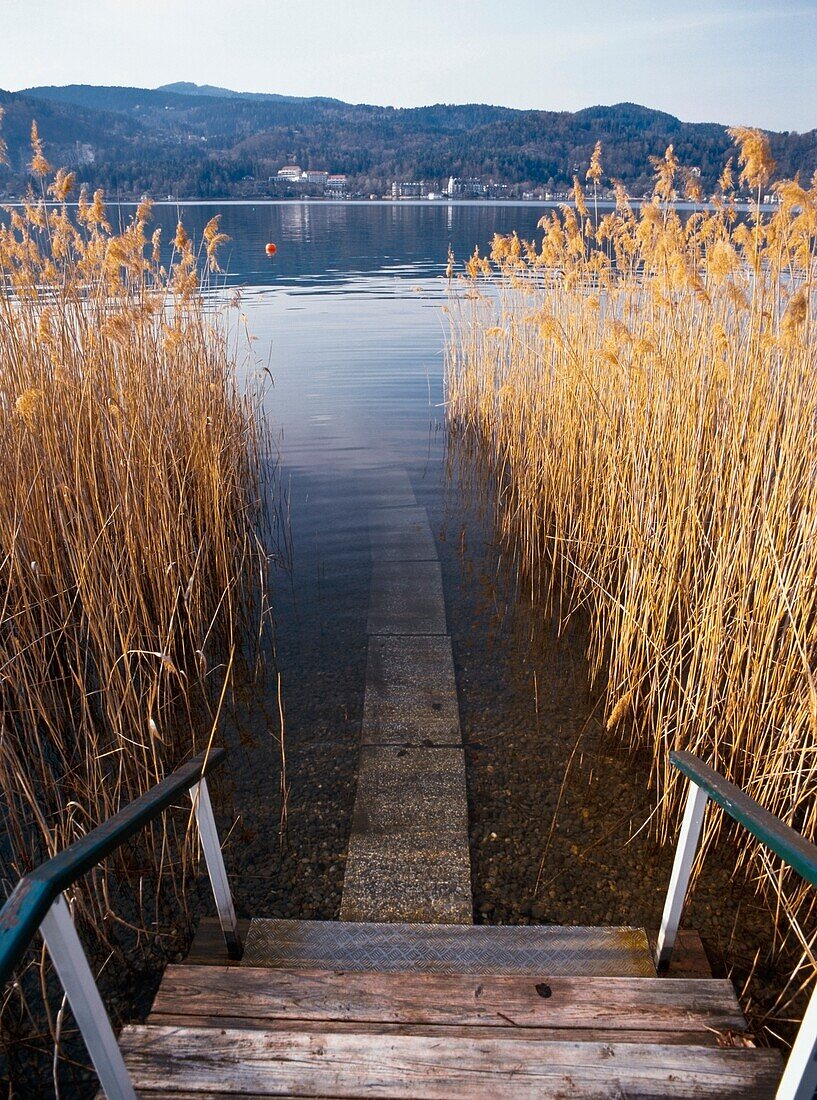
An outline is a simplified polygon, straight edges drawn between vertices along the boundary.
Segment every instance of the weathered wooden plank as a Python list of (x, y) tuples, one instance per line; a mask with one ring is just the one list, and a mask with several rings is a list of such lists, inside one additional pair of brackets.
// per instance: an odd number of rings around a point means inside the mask
[[(213, 1096), (212, 1092), (193, 1091), (186, 1089), (182, 1092), (151, 1089), (144, 1094), (154, 1100), (203, 1100), (208, 1096)], [(229, 1092), (230, 1100), (264, 1100), (264, 1096), (258, 1093), (252, 1093), (233, 1091)], [(282, 1093), (278, 1095), (279, 1100), (296, 1100), (293, 1094)], [(331, 1097), (320, 1097), (312, 1095), (309, 1100), (336, 1100)], [(101, 1094), (96, 1100), (107, 1100)], [(269, 1092), (264, 1095), (269, 1097)]]
[[(283, 1019), (278, 1017), (273, 1024), (276, 1031), (368, 1035), (422, 1035), (440, 1038), (446, 1037), (479, 1039), (490, 1042), (498, 1038), (523, 1041), (566, 1041), (719, 1046), (718, 1037), (727, 1035), (712, 1029), (699, 1031), (687, 1030), (679, 1032), (612, 1028), (551, 1028), (503, 1026), (495, 1027), (416, 1024), (374, 1023), (356, 1021)], [(147, 1019), (148, 1024), (178, 1028), (205, 1027), (263, 1030), (270, 1030), (270, 1018), (233, 1016), (229, 1014), (215, 1016), (154, 1012)], [(745, 1037), (751, 1044), (751, 1035), (730, 1030), (730, 1034)]]
[(644, 929), (626, 927), (524, 926), (336, 922), (253, 919), (245, 940), (244, 965), (292, 968), (331, 969), (353, 971), (456, 973), (478, 975), (493, 974), (634, 977), (655, 977)]
[(368, 622), (368, 634), (421, 635), (447, 635), (446, 615), (440, 564), (436, 561), (394, 562), (373, 561)]
[(641, 1046), (634, 1044), (565, 1042), (526, 1043), (501, 1039), (491, 1042), (421, 1036), (371, 1036), (201, 1028), (183, 1029), (141, 1025), (125, 1028), (120, 1039), (136, 1089), (147, 1094), (153, 1087), (167, 1093), (242, 1094), (303, 1096), (425, 1098), (429, 1100), (469, 1100), (484, 1096), (530, 1100), (574, 1094), (585, 1098), (636, 1097), (772, 1097), (781, 1070), (778, 1052), (669, 1045)]
[(364, 709), (361, 739), (363, 745), (382, 744), (415, 745), (449, 745), (462, 747), (456, 687), (450, 638), (446, 636), (402, 636), (376, 635), (369, 638)]
[(278, 1019), (363, 1021), (467, 1026), (636, 1029), (656, 1032), (745, 1029), (745, 1022), (729, 980), (622, 978), (567, 978), (542, 975), (540, 979), (497, 975), (478, 977), (464, 975), (347, 973), (324, 970), (198, 967), (182, 965), (168, 966), (153, 1006), (153, 1013), (217, 1016), (227, 1010), (231, 1016)]
[[(187, 955), (184, 961), (188, 964), (202, 965), (235, 966), (240, 965), (240, 960), (232, 960), (228, 958), (223, 934), (217, 918), (203, 917), (200, 921)], [(237, 923), (240, 937), (245, 942), (251, 923), (249, 919), (239, 919)]]
[[(153, 1100), (202, 1100), (214, 1094), (210, 1091), (204, 1092), (198, 1090), (194, 1091), (187, 1089), (180, 1091), (173, 1090), (169, 1092), (164, 1089), (157, 1090), (152, 1088), (148, 1091), (144, 1091), (144, 1095), (149, 1097)], [(233, 1091), (229, 1091), (230, 1100), (265, 1100), (269, 1093), (264, 1094)], [(278, 1094), (278, 1100), (296, 1100), (293, 1093), (282, 1093)], [(309, 1100), (336, 1100), (331, 1097), (319, 1097), (311, 1095)], [(108, 1100), (103, 1095), (99, 1094), (96, 1100)]]

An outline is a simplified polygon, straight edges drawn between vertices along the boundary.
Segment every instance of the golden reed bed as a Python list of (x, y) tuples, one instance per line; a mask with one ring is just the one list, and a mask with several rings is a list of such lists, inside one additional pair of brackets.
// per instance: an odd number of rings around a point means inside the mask
[[(538, 242), (496, 236), (488, 259), (475, 252), (465, 267), (469, 283), (453, 282), (447, 397), (451, 423), (475, 441), (497, 483), (497, 519), (534, 591), (562, 601), (565, 615), (582, 606), (589, 614), (593, 674), (607, 678), (607, 726), (652, 749), (660, 826), (666, 832), (678, 821), (677, 783), (667, 761), (670, 749), (685, 748), (698, 754), (807, 836), (817, 840), (817, 329), (815, 318), (817, 172), (809, 188), (794, 180), (772, 185), (781, 203), (768, 215), (759, 208), (775, 169), (765, 137), (759, 131), (735, 129), (740, 181), (757, 195), (752, 212), (737, 216), (731, 161), (724, 169), (717, 198), (703, 205), (697, 173), (683, 171), (670, 148), (655, 162), (654, 196), (635, 211), (619, 185), (615, 209), (602, 214), (594, 205), (603, 171), (598, 146), (588, 173), (589, 193), (575, 180), (575, 204), (543, 218)], [(742, 836), (738, 856), (767, 888), (782, 933), (799, 938), (803, 961), (789, 993), (814, 973), (814, 894)], [(693, 207), (679, 214), (671, 199), (680, 195)]]
[[(220, 314), (206, 306), (197, 286), (201, 266), (214, 266), (222, 237), (213, 219), (198, 253), (180, 224), (163, 268), (159, 230), (149, 237), (150, 203), (142, 203), (122, 230), (111, 229), (100, 192), (67, 206), (73, 176), (48, 167), (35, 127), (31, 168), (37, 185), (26, 204), (0, 217), (0, 535), (0, 787), (3, 809), (3, 874), (6, 885), (146, 790), (182, 760), (208, 745), (250, 613), (258, 611), (265, 560), (258, 533), (261, 520), (260, 473), (264, 442), (250, 399), (239, 392)], [(195, 855), (186, 839), (187, 815), (183, 813), (98, 870), (74, 898), (84, 929), (94, 928), (98, 946), (116, 958), (170, 930), (167, 915), (185, 907), (185, 879)], [(30, 1038), (32, 1025), (12, 992), (3, 1017)]]

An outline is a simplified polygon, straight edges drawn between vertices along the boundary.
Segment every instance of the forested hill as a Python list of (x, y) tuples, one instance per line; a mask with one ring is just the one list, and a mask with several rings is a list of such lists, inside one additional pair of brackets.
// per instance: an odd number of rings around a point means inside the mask
[[(124, 197), (142, 194), (214, 197), (264, 192), (267, 179), (286, 163), (348, 175), (352, 192), (383, 194), (394, 181), (422, 181), (435, 190), (451, 176), (476, 177), (511, 186), (511, 193), (538, 187), (559, 190), (567, 187), (577, 169), (582, 176), (596, 140), (602, 141), (605, 174), (622, 180), (636, 196), (650, 187), (649, 155), (660, 155), (671, 141), (683, 165), (699, 168), (705, 193), (711, 191), (730, 152), (730, 141), (724, 125), (684, 123), (671, 115), (633, 104), (594, 107), (576, 112), (523, 111), (485, 105), (439, 105), (410, 109), (348, 104), (335, 99), (234, 92), (220, 88), (179, 83), (152, 90), (82, 85), (31, 88), (21, 93), (0, 92), (0, 102), (6, 113), (2, 133), (9, 147), (9, 166), (0, 166), (0, 194), (20, 194), (27, 184), (28, 132), (35, 116), (51, 162), (76, 169), (80, 180)], [(817, 129), (804, 134), (780, 133), (770, 135), (779, 175), (810, 177), (817, 167)]]

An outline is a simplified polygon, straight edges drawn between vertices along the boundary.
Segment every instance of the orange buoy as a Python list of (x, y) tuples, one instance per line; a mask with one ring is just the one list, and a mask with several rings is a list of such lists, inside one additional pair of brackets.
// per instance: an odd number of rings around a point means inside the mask
[(276, 244), (270, 242), (266, 244), (265, 250), (267, 255), (272, 256), (276, 254), (277, 250)]

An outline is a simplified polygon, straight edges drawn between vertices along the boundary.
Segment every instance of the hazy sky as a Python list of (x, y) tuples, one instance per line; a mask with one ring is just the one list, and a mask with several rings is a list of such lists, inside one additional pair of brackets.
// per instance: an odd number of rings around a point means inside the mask
[(12, 90), (39, 84), (92, 83), (151, 87), (178, 80), (294, 95), (328, 95), (349, 101), (409, 106), (440, 102), (485, 102), (523, 108), (570, 109), (629, 100), (671, 112), (685, 120), (752, 124), (767, 128), (805, 130), (817, 127), (817, 0), (623, 0), (550, 2), (538, 0), (194, 0), (0, 0), (0, 34), (3, 40), (0, 87)]

